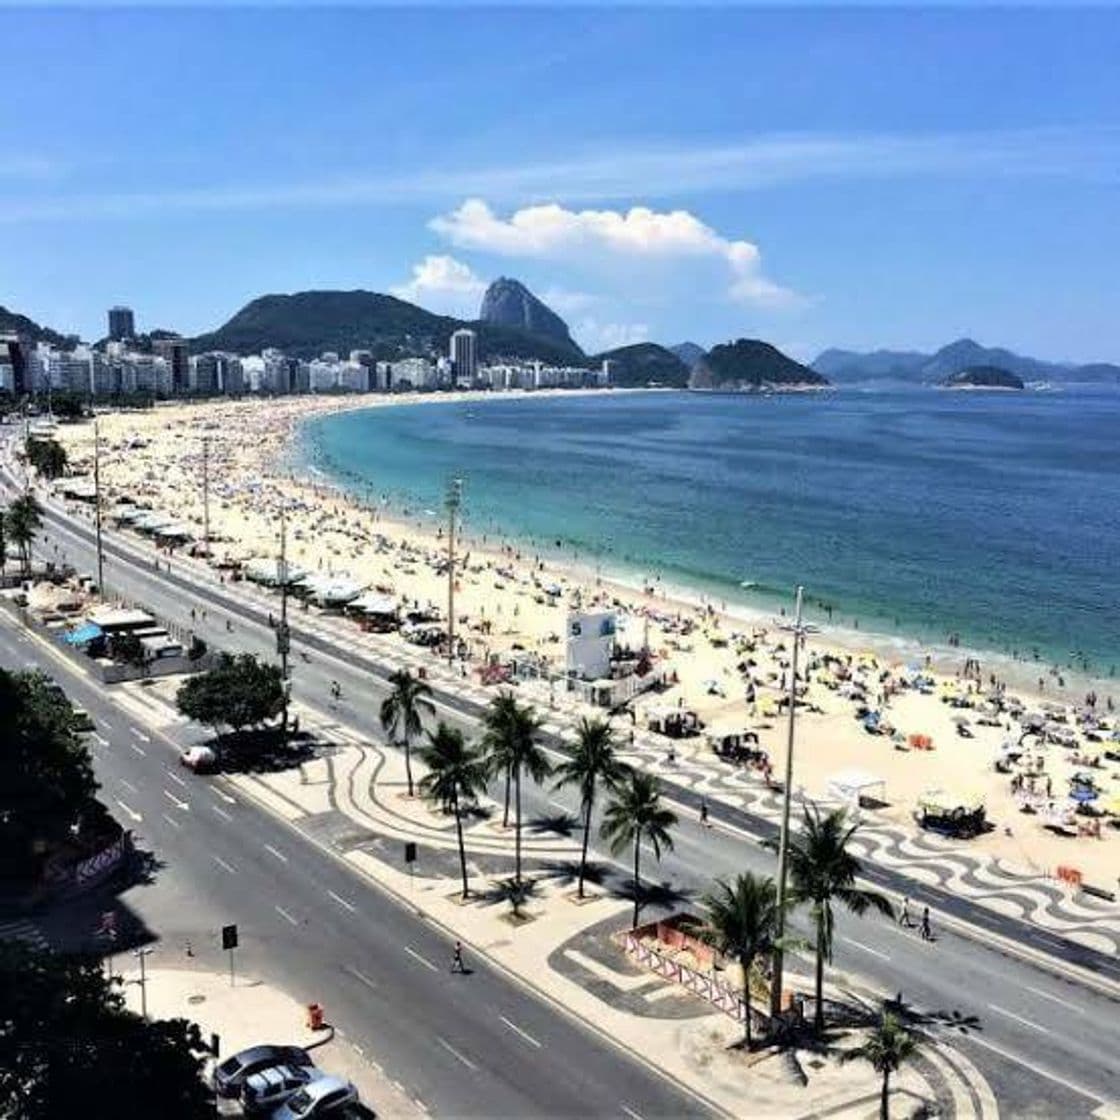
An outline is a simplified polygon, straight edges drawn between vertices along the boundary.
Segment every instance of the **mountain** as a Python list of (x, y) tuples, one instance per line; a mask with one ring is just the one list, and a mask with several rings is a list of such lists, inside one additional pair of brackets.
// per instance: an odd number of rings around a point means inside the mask
[(715, 346), (693, 368), (689, 382), (690, 388), (747, 390), (770, 386), (823, 386), (828, 384), (827, 379), (818, 372), (793, 360), (771, 345), (760, 340), (740, 339), (733, 342)]
[(1025, 387), (1022, 379), (1007, 370), (998, 367), (985, 365), (968, 367), (950, 375), (940, 382), (942, 386), (950, 388), (976, 388), (1021, 390)]
[(881, 350), (867, 353), (831, 349), (823, 352), (811, 363), (814, 369), (838, 381), (861, 381), (893, 378), (919, 383), (941, 383), (947, 377), (972, 367), (990, 367), (1006, 371), (1025, 381), (1082, 382), (1120, 382), (1120, 366), (1103, 363), (1081, 364), (1048, 362), (1016, 354), (1003, 348), (987, 347), (967, 338), (950, 343), (933, 354)]
[(572, 342), (565, 344), (513, 328), (437, 315), (389, 295), (359, 290), (355, 291), (312, 291), (261, 296), (247, 304), (217, 330), (191, 340), (191, 351), (224, 350), (242, 354), (258, 353), (268, 347), (278, 347), (294, 357), (311, 358), (329, 350), (344, 356), (354, 349), (370, 349), (375, 358), (384, 360), (423, 353), (446, 354), (451, 333), (466, 326), (477, 332), (479, 356), (482, 360), (515, 359), (528, 360), (537, 359), (550, 364), (568, 364), (582, 356)]
[(686, 341), (667, 348), (674, 354), (691, 370), (705, 354), (704, 349), (694, 342)]
[(670, 350), (655, 343), (643, 342), (610, 350), (594, 356), (589, 362), (598, 366), (604, 359), (614, 362), (611, 384), (620, 387), (644, 387), (653, 383), (665, 387), (683, 388), (688, 384), (689, 369), (681, 359)]
[(503, 328), (511, 328), (546, 338), (577, 353), (580, 349), (571, 338), (567, 324), (560, 317), (516, 279), (500, 277), (489, 285), (483, 297), (479, 315), (480, 322)]
[(826, 349), (811, 364), (811, 368), (825, 376), (838, 381), (903, 378), (908, 379), (918, 374), (930, 356), (919, 352), (879, 350), (868, 353), (861, 353), (840, 349)]
[(72, 350), (78, 341), (77, 336), (65, 336), (47, 327), (40, 325), (28, 317), (0, 306), (0, 334), (15, 333), (36, 343), (42, 341), (61, 349)]

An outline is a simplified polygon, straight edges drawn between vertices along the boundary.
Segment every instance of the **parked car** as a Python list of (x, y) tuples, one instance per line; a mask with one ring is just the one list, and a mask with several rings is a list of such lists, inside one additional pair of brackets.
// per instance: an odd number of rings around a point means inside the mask
[(310, 1120), (314, 1118), (335, 1116), (348, 1107), (358, 1102), (358, 1093), (353, 1084), (343, 1079), (329, 1075), (324, 1075), (313, 1080), (294, 1094), (272, 1114), (272, 1120)]
[(85, 709), (77, 707), (73, 707), (73, 726), (76, 731), (81, 732), (89, 732), (95, 730), (95, 725), (93, 719)]
[(247, 1049), (235, 1054), (217, 1066), (214, 1076), (214, 1087), (220, 1097), (237, 1097), (246, 1078), (267, 1068), (283, 1065), (305, 1067), (313, 1066), (312, 1058), (302, 1048), (290, 1045), (262, 1044)]
[(241, 1091), (242, 1104), (246, 1114), (267, 1114), (274, 1110), (312, 1080), (323, 1075), (315, 1066), (280, 1065), (268, 1067), (245, 1078)]
[(213, 749), (203, 746), (193, 746), (181, 752), (179, 758), (181, 765), (197, 773), (204, 773), (211, 772), (217, 769), (217, 754)]

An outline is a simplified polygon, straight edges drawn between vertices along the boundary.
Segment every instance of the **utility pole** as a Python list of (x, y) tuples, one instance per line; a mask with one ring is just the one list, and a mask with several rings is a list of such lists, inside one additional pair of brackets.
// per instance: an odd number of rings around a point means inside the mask
[(803, 587), (799, 585), (796, 590), (795, 618), (792, 627), (782, 626), (794, 637), (789, 688), (789, 705), (782, 815), (779, 840), (777, 890), (777, 946), (773, 951), (771, 977), (771, 1015), (777, 1015), (781, 1009), (784, 955), (781, 945), (785, 929), (785, 917), (790, 810), (792, 793), (793, 759), (797, 689), (797, 675), (800, 646), (806, 634), (817, 629), (802, 622)]
[(147, 1019), (146, 978), (145, 967), (145, 957), (154, 951), (150, 948), (141, 948), (134, 951), (134, 955), (138, 958), (139, 962), (140, 976), (139, 980), (134, 982), (138, 984), (140, 988), (141, 998), (141, 1011), (143, 1019)]
[(94, 476), (95, 488), (95, 521), (97, 556), (98, 594), (100, 599), (104, 600), (103, 561), (102, 524), (102, 515), (100, 481), (100, 446), (99, 423), (96, 419), (94, 423), (95, 443)]
[(203, 436), (203, 536), (204, 560), (209, 564), (210, 550), (209, 499), (209, 436)]
[(286, 547), (286, 519), (284, 507), (280, 508), (280, 556), (278, 573), (281, 600), (279, 625), (276, 634), (277, 651), (280, 657), (282, 678), (284, 682), (284, 693), (282, 725), (286, 734), (288, 723), (288, 707), (290, 695), (289, 674), (290, 635), (287, 621), (288, 571)]
[(448, 664), (451, 665), (454, 657), (455, 638), (454, 589), (455, 585), (455, 541), (456, 517), (461, 505), (462, 485), (462, 478), (452, 478), (447, 485), (446, 505), (448, 513)]

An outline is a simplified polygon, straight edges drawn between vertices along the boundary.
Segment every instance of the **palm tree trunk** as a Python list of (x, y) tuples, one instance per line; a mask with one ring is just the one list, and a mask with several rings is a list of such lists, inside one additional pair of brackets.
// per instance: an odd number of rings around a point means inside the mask
[(740, 963), (743, 975), (743, 995), (745, 1006), (745, 1041), (748, 1052), (752, 1049), (751, 995), (750, 986), (750, 974), (751, 960), (745, 956), (740, 955)]
[(585, 805), (584, 832), (582, 847), (578, 886), (578, 895), (579, 899), (584, 899), (584, 886), (586, 865), (592, 814), (593, 798), (589, 796)]
[(889, 1120), (889, 1087), (890, 1071), (884, 1069), (879, 1112), (880, 1120)]
[(633, 928), (636, 929), (639, 921), (640, 901), (640, 876), (639, 872), (640, 848), (640, 836), (635, 838), (634, 871), (634, 880), (633, 884), (634, 894), (634, 909)]
[(463, 887), (462, 896), (464, 900), (468, 898), (469, 892), (465, 854), (465, 850), (458, 794), (458, 790), (456, 786), (453, 798), (453, 809), (456, 823), (462, 882)]
[(510, 797), (511, 787), (511, 767), (507, 765), (505, 771), (504, 809), (503, 818), (503, 828), (508, 828), (509, 824)]
[(814, 1025), (815, 1031), (818, 1035), (823, 1035), (824, 1027), (823, 988), (824, 952), (823, 919), (818, 917), (816, 936), (815, 993), (815, 1012)]
[(413, 797), (413, 779), (411, 767), (410, 750), (410, 737), (406, 735), (403, 742), (406, 766), (407, 788), (409, 798)]
[(515, 882), (520, 886), (522, 881), (521, 862), (521, 768), (518, 764), (514, 772), (515, 794)]

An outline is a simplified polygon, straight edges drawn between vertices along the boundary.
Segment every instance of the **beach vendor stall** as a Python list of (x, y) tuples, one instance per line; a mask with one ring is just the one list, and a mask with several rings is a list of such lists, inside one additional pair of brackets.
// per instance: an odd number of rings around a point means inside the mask
[(859, 808), (866, 803), (870, 805), (885, 805), (885, 781), (877, 775), (867, 771), (857, 770), (847, 770), (831, 775), (827, 783), (827, 796), (846, 802), (854, 808)]
[(695, 711), (683, 707), (651, 708), (646, 712), (647, 730), (664, 735), (670, 738), (686, 738), (698, 735), (703, 729), (704, 725)]
[(940, 789), (930, 789), (923, 792), (917, 803), (915, 818), (920, 826), (955, 838), (970, 839), (987, 830), (986, 809), (983, 799), (978, 795), (959, 795)]
[(744, 729), (741, 724), (719, 723), (709, 727), (705, 733), (705, 739), (717, 757), (730, 762), (740, 764), (752, 763), (766, 757), (766, 752), (759, 747), (759, 735), (753, 731)]

